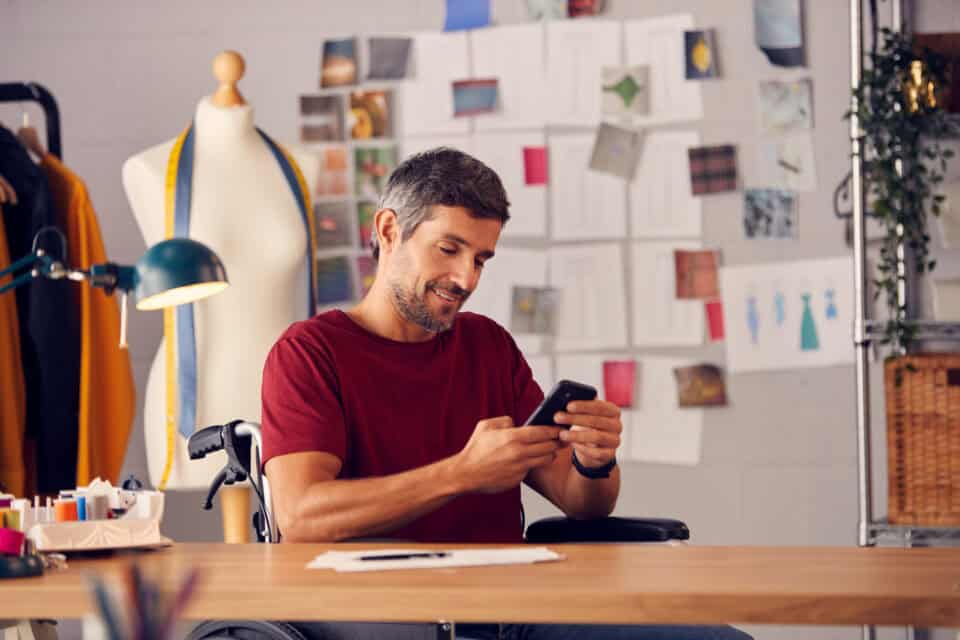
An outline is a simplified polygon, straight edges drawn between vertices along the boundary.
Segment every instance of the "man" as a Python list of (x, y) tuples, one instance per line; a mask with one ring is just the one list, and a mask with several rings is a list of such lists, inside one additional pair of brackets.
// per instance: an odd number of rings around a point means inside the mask
[[(265, 364), (263, 388), (264, 465), (271, 482), (276, 518), (284, 540), (317, 542), (376, 536), (431, 542), (522, 542), (520, 483), (525, 481), (569, 516), (580, 518), (606, 516), (613, 510), (621, 481), (615, 457), (622, 427), (617, 406), (602, 400), (570, 403), (555, 419), (576, 429), (542, 426), (518, 427), (544, 397), (509, 333), (487, 317), (459, 311), (478, 284), (485, 262), (493, 258), (500, 233), (509, 216), (507, 198), (497, 174), (475, 159), (455, 150), (442, 148), (412, 156), (392, 173), (373, 220), (371, 242), (378, 264), (374, 282), (367, 296), (349, 312), (330, 311), (294, 325), (276, 343)], [(664, 627), (624, 629), (605, 627), (582, 636), (594, 638), (710, 638), (734, 630), (699, 627), (693, 632)], [(505, 637), (564, 638), (575, 629), (543, 625), (515, 625)], [(488, 631), (476, 629), (472, 638)]]

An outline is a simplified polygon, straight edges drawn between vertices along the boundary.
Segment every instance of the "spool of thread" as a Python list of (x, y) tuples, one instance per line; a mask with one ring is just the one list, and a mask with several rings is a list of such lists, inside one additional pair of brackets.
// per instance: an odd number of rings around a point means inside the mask
[(87, 520), (106, 520), (109, 508), (109, 499), (105, 494), (86, 495), (86, 516)]
[(21, 531), (5, 528), (0, 528), (0, 555), (17, 556), (21, 555), (24, 541), (24, 535)]
[(54, 521), (58, 522), (75, 521), (78, 519), (77, 506), (77, 502), (73, 499), (62, 499), (54, 501)]
[(19, 531), (23, 531), (21, 515), (21, 512), (16, 510), (11, 509), (5, 511), (3, 514), (2, 523), (0, 523), (5, 528)]
[(13, 498), (11, 497), (4, 496), (0, 498), (0, 509), (10, 508)]
[(86, 500), (85, 496), (77, 496), (76, 499), (78, 520), (82, 521), (87, 520), (86, 507)]

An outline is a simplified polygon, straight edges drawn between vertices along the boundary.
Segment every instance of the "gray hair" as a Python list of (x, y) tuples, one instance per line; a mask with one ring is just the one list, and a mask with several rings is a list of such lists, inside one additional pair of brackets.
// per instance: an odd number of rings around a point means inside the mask
[[(391, 209), (396, 213), (401, 233), (401, 242), (408, 240), (421, 223), (431, 218), (433, 205), (455, 206), (464, 207), (475, 218), (499, 219), (504, 224), (509, 218), (507, 196), (499, 176), (482, 162), (467, 154), (452, 148), (440, 147), (413, 155), (400, 164), (391, 174), (378, 204), (378, 209)], [(374, 227), (370, 239), (374, 260), (379, 258), (379, 239)]]

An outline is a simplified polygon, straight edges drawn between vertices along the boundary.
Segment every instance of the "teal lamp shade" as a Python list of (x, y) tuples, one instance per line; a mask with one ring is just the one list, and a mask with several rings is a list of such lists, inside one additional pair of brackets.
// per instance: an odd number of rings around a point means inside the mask
[(216, 253), (202, 243), (186, 238), (172, 238), (151, 246), (135, 265), (135, 287), (134, 294), (137, 310), (153, 310), (192, 302), (217, 293), (229, 286), (224, 265)]

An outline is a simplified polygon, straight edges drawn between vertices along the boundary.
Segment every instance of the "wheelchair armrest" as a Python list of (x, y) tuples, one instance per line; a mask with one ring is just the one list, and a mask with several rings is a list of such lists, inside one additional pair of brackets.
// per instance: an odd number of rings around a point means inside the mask
[(664, 542), (672, 540), (689, 540), (689, 530), (684, 522), (678, 520), (662, 518), (629, 518), (611, 517), (583, 520), (579, 520), (563, 517), (551, 517), (536, 521), (527, 528), (525, 537), (527, 542), (538, 543), (587, 542)]

